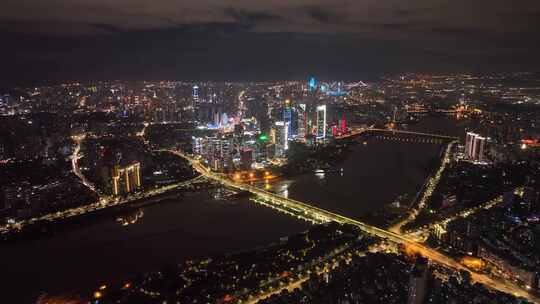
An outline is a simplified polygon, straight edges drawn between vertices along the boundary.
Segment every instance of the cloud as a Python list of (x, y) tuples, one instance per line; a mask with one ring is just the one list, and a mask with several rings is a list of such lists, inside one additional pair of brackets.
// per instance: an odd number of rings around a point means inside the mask
[(121, 28), (114, 25), (103, 23), (89, 23), (89, 25), (96, 28), (100, 30), (103, 30), (107, 32), (114, 33), (119, 33), (124, 31)]
[(306, 6), (301, 8), (307, 16), (312, 19), (320, 23), (327, 24), (338, 24), (344, 22), (344, 16), (342, 16), (336, 12), (329, 8), (325, 8), (321, 6), (309, 5), (311, 6)]
[(232, 7), (228, 7), (224, 9), (225, 16), (231, 17), (237, 22), (243, 24), (250, 25), (254, 25), (263, 22), (267, 22), (281, 20), (285, 19), (281, 16), (273, 13), (262, 11), (251, 11), (243, 9), (240, 9)]

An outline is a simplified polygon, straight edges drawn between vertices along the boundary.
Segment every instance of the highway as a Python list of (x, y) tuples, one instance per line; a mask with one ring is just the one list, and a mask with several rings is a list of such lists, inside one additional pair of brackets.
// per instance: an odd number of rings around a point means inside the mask
[[(433, 222), (423, 227), (414, 230), (408, 231), (404, 231), (404, 234), (417, 239), (423, 239), (427, 238), (427, 232), (432, 228), (438, 227), (445, 230), (447, 224), (457, 219), (466, 218), (482, 210), (487, 210), (496, 206), (503, 202), (503, 197), (504, 196), (500, 195), (476, 207), (465, 209), (461, 211), (456, 214), (441, 220)], [(521, 191), (524, 187), (519, 187), (516, 191)]]
[(95, 203), (48, 214), (24, 220), (21, 220), (14, 223), (9, 223), (5, 225), (0, 225), (0, 234), (15, 230), (19, 230), (23, 227), (41, 221), (52, 221), (74, 217), (104, 209), (110, 207), (124, 205), (135, 201), (153, 197), (175, 189), (183, 188), (204, 180), (204, 176), (200, 175), (189, 180), (177, 183), (142, 192), (134, 193), (123, 199), (111, 196), (101, 196)]
[(400, 234), (402, 227), (406, 224), (414, 220), (426, 206), (427, 203), (433, 194), (434, 190), (436, 189), (445, 170), (451, 159), (451, 152), (453, 145), (457, 143), (457, 141), (453, 141), (447, 145), (447, 146), (440, 166), (434, 175), (429, 178), (427, 182), (423, 188), (423, 192), (421, 197), (418, 202), (415, 203), (416, 207), (409, 211), (409, 215), (402, 221), (389, 228), (389, 231)]
[(79, 159), (83, 157), (80, 154), (81, 147), (81, 143), (84, 139), (86, 135), (81, 135), (79, 136), (72, 136), (72, 138), (76, 144), (75, 148), (72, 155), (71, 156), (72, 166), (72, 170), (76, 176), (77, 176), (84, 185), (94, 192), (96, 192), (96, 188), (95, 187), (82, 173), (78, 164)]
[(326, 222), (334, 221), (343, 224), (348, 224), (356, 226), (361, 230), (367, 233), (395, 243), (405, 245), (408, 249), (418, 253), (434, 262), (456, 270), (465, 270), (471, 272), (471, 276), (474, 281), (483, 284), (489, 288), (522, 297), (534, 303), (540, 303), (540, 300), (520, 287), (510, 282), (492, 278), (480, 273), (472, 272), (467, 268), (454, 259), (421, 244), (408, 236), (402, 235), (372, 226), (356, 220), (298, 201), (291, 199), (282, 197), (278, 195), (250, 185), (234, 182), (224, 175), (213, 172), (206, 167), (199, 161), (179, 151), (169, 151), (187, 160), (201, 175), (214, 180), (228, 187), (250, 192), (273, 204), (285, 206), (289, 209), (297, 210), (312, 218), (319, 219)]

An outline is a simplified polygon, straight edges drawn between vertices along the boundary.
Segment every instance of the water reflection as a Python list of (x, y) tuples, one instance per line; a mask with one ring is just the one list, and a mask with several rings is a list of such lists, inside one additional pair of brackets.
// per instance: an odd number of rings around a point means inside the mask
[(135, 224), (141, 219), (144, 217), (144, 211), (139, 209), (124, 215), (119, 216), (116, 218), (116, 222), (120, 224), (122, 226), (127, 226)]

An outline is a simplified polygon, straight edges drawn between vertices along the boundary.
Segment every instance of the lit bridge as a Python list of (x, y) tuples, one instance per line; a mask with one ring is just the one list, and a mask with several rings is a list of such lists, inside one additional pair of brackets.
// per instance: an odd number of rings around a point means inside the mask
[(360, 128), (358, 129), (354, 129), (348, 134), (341, 136), (335, 138), (340, 139), (348, 138), (364, 134), (367, 134), (371, 132), (378, 133), (383, 136), (386, 135), (390, 136), (391, 135), (407, 135), (425, 137), (433, 139), (450, 140), (457, 140), (460, 138), (453, 136), (432, 133), (428, 133), (412, 131), (391, 129), (367, 128)]
[(452, 258), (440, 253), (417, 242), (412, 238), (369, 225), (354, 219), (292, 199), (283, 197), (251, 185), (234, 182), (225, 175), (213, 172), (202, 164), (197, 160), (178, 151), (169, 151), (189, 161), (194, 168), (202, 175), (210, 179), (217, 181), (225, 186), (252, 193), (274, 208), (287, 213), (299, 215), (302, 218), (316, 223), (335, 222), (342, 224), (348, 224), (358, 227), (361, 231), (398, 244), (402, 244), (421, 255), (437, 263), (456, 270), (465, 270), (471, 272), (471, 276), (474, 281), (485, 285), (493, 289), (497, 290), (525, 298), (535, 303), (540, 303), (540, 299), (537, 298), (518, 286), (508, 281), (491, 278), (486, 275), (474, 272), (464, 266)]
[(384, 129), (380, 129), (373, 128), (369, 129), (366, 129), (366, 131), (382, 132), (388, 134), (388, 133), (393, 134), (402, 134), (418, 136), (434, 138), (440, 139), (453, 140), (458, 140), (459, 138), (457, 137), (445, 135), (431, 133), (427, 133), (412, 131), (402, 130)]

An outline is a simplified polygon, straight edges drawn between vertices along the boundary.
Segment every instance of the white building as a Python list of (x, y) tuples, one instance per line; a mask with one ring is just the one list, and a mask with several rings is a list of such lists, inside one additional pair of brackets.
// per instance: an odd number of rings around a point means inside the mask
[(478, 161), (486, 161), (486, 144), (487, 138), (483, 137), (478, 134), (471, 132), (467, 132), (466, 136), (465, 153), (466, 157), (471, 160)]
[(275, 149), (276, 149), (275, 153), (276, 157), (284, 157), (286, 156), (286, 152), (288, 149), (288, 132), (289, 128), (288, 123), (287, 123), (283, 121), (277, 121), (275, 124)]
[(318, 140), (324, 140), (326, 137), (327, 122), (326, 117), (326, 105), (322, 105), (317, 107), (317, 132), (316, 136)]

